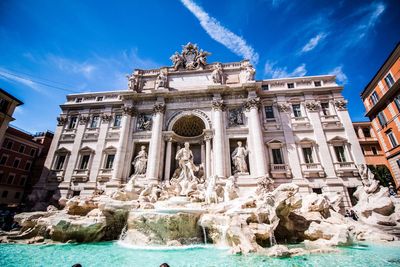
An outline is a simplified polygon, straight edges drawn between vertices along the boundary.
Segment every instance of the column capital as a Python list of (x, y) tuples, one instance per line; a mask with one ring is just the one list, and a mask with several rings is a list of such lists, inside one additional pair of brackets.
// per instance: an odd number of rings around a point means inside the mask
[(221, 99), (214, 99), (212, 102), (212, 109), (214, 110), (218, 110), (223, 111), (225, 109), (225, 105), (223, 100)]
[(252, 108), (259, 109), (260, 105), (261, 107), (261, 102), (259, 97), (251, 97), (253, 98), (248, 98), (244, 104), (244, 107), (246, 111), (250, 111)]
[(136, 108), (131, 106), (125, 106), (122, 108), (123, 114), (123, 115), (136, 116), (137, 116), (138, 113)]
[(103, 113), (101, 116), (102, 121), (104, 122), (108, 122), (112, 120), (112, 115), (110, 114)]
[(90, 119), (90, 117), (86, 115), (80, 115), (79, 118), (79, 123), (82, 125), (86, 125)]
[(319, 101), (310, 100), (312, 101), (307, 101), (305, 105), (306, 105), (307, 110), (311, 112), (315, 112), (319, 110), (320, 105)]
[(334, 103), (334, 104), (339, 111), (347, 110), (347, 101), (343, 99), (337, 99), (339, 100), (335, 100)]
[(61, 126), (65, 125), (68, 121), (68, 117), (64, 116), (61, 116), (57, 117), (57, 122), (58, 122), (57, 126)]
[(155, 105), (154, 103), (153, 110), (153, 114), (155, 115), (157, 113), (161, 113), (163, 114), (165, 112), (166, 108), (165, 103), (156, 103)]

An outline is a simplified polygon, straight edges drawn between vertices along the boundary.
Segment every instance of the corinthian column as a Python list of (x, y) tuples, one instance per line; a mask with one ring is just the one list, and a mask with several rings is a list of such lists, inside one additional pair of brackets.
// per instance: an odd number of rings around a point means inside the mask
[(225, 144), (223, 136), (224, 130), (224, 126), (223, 113), (224, 105), (223, 100), (217, 99), (212, 101), (213, 116), (214, 132), (213, 145), (214, 151), (213, 149), (214, 155), (214, 170), (216, 171), (213, 173), (219, 177), (225, 177), (225, 175), (224, 144)]
[(161, 155), (160, 150), (161, 152), (162, 138), (162, 132), (163, 118), (165, 110), (165, 103), (156, 103), (153, 108), (153, 114), (152, 133), (150, 142), (149, 147), (149, 151), (147, 168), (146, 177), (147, 180), (153, 180), (158, 181), (158, 177), (160, 165)]
[(261, 123), (258, 110), (260, 106), (260, 99), (257, 97), (248, 98), (248, 99), (245, 103), (244, 107), (246, 111), (248, 119), (249, 139), (252, 146), (250, 149), (250, 153), (253, 153), (253, 157), (254, 163), (252, 161), (250, 164), (251, 166), (252, 162), (254, 166), (250, 169), (254, 172), (251, 174), (260, 177), (267, 174), (267, 170), (266, 157), (263, 136), (262, 132)]
[(128, 141), (129, 132), (131, 119), (132, 115), (136, 114), (135, 108), (128, 106), (124, 106), (121, 121), (120, 135), (115, 156), (114, 164), (113, 168), (112, 181), (113, 184), (117, 183), (117, 184), (121, 183), (122, 179), (122, 172), (124, 164), (126, 152), (126, 145)]

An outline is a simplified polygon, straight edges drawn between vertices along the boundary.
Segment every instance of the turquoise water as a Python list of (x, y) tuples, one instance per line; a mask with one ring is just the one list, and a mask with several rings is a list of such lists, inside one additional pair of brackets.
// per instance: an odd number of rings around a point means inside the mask
[(326, 267), (335, 266), (380, 266), (385, 267), (400, 266), (400, 243), (394, 243), (387, 245), (373, 245), (341, 248), (339, 253), (301, 256), (285, 259), (277, 259), (264, 256), (245, 256), (229, 255), (226, 250), (217, 249), (212, 247), (196, 247), (184, 249), (160, 250), (150, 250), (127, 248), (121, 246), (114, 242), (106, 242), (102, 243), (85, 244), (41, 245), (30, 245), (0, 244), (0, 266), (42, 266), (67, 267), (80, 262), (83, 267), (94, 266), (122, 266), (157, 267), (164, 262), (169, 263), (171, 267), (192, 266), (231, 266), (249, 266), (253, 267), (262, 266), (321, 266)]

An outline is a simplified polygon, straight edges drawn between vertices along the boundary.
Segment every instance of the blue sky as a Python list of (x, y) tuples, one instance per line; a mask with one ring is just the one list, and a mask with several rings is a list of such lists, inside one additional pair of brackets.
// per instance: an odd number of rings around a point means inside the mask
[(152, 68), (171, 65), (169, 57), (189, 41), (196, 43), (202, 48), (212, 53), (208, 61), (232, 62), (247, 58), (252, 59), (257, 71), (257, 79), (324, 74), (337, 74), (339, 83), (345, 86), (344, 95), (349, 101), (349, 112), (354, 121), (364, 120), (364, 109), (359, 94), (381, 65), (399, 40), (400, 34), (400, 5), (396, 0), (358, 1), (265, 0), (207, 1), (203, 0), (133, 1), (117, 1), (74, 0), (64, 1), (26, 0), (22, 1), (0, 0), (0, 86), (26, 103), (16, 110), (14, 125), (32, 132), (55, 129), (57, 116), (60, 112), (59, 105), (65, 101), (65, 95), (72, 92), (122, 90), (127, 88), (126, 75), (136, 68)]

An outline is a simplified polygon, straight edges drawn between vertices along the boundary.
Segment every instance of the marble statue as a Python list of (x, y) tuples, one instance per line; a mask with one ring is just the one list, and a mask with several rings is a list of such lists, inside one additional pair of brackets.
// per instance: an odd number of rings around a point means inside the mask
[(159, 75), (157, 76), (156, 81), (155, 88), (157, 89), (161, 87), (167, 87), (167, 77), (163, 71), (160, 71)]
[(134, 167), (134, 175), (143, 175), (146, 173), (147, 165), (147, 155), (146, 148), (145, 146), (141, 146), (141, 149), (137, 155), (132, 163), (132, 164)]
[(212, 54), (208, 52), (201, 49), (195, 58), (196, 66), (198, 68), (202, 68), (207, 64), (206, 60), (208, 55), (210, 55)]
[(224, 189), (224, 202), (229, 201), (239, 197), (238, 191), (239, 193), (239, 188), (236, 183), (236, 177), (234, 176), (230, 176), (227, 180)]
[(238, 146), (231, 155), (233, 163), (234, 173), (248, 173), (248, 169), (246, 161), (246, 158), (248, 154), (248, 152), (247, 148), (243, 147), (241, 141), (238, 141), (237, 144)]
[(179, 183), (181, 187), (181, 195), (188, 195), (192, 190), (193, 185), (198, 183), (198, 179), (195, 174), (199, 169), (193, 162), (193, 154), (190, 148), (190, 144), (187, 142), (185, 142), (184, 147), (178, 150), (175, 158), (178, 162), (180, 171), (179, 175), (176, 179), (176, 183)]
[(235, 126), (242, 125), (244, 124), (243, 119), (243, 114), (241, 109), (232, 109), (234, 110), (229, 110), (229, 126)]
[(208, 178), (207, 183), (205, 194), (205, 200), (206, 204), (217, 203), (218, 203), (218, 196), (216, 190), (216, 186), (217, 176), (213, 175)]
[(138, 117), (138, 129), (142, 130), (147, 131), (151, 130), (151, 119), (150, 119), (144, 114), (140, 114)]
[(176, 53), (170, 57), (172, 58), (170, 58), (173, 63), (173, 67), (175, 71), (179, 69), (180, 67), (184, 67), (184, 59), (178, 52), (174, 52)]
[(212, 73), (211, 74), (212, 79), (215, 84), (223, 84), (223, 74), (222, 65), (218, 63), (218, 64), (214, 66), (214, 69)]
[(375, 179), (375, 177), (366, 164), (358, 164), (357, 167), (363, 184), (367, 193), (374, 193), (379, 187), (379, 181)]
[(132, 74), (133, 75), (127, 75), (128, 81), (128, 88), (132, 90), (136, 90), (136, 87), (137, 81), (136, 77)]
[(248, 81), (254, 81), (255, 71), (254, 67), (250, 64), (246, 67), (245, 74), (245, 80)]

